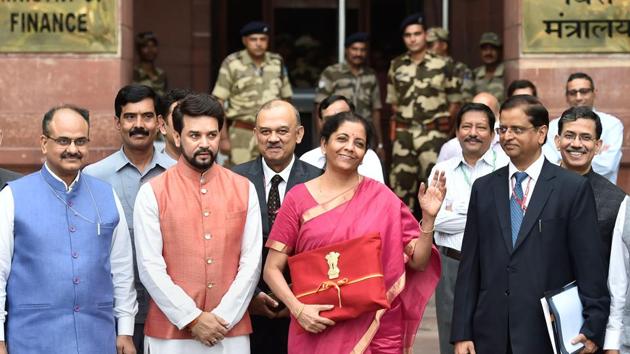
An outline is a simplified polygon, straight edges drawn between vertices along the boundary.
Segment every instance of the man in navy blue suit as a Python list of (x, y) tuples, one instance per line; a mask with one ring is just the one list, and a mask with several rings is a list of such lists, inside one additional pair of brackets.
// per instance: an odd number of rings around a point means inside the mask
[[(254, 131), (261, 156), (253, 160), (236, 166), (232, 170), (249, 179), (254, 185), (258, 195), (262, 219), (264, 244), (269, 234), (279, 208), (286, 193), (294, 186), (319, 176), (323, 171), (296, 158), (294, 152), (296, 145), (301, 142), (304, 132), (298, 111), (290, 103), (280, 100), (273, 100), (263, 105), (257, 113)], [(251, 353), (283, 354), (287, 352), (289, 316), (288, 310), (279, 304), (277, 300), (268, 294), (269, 289), (261, 277), (258, 287), (250, 304), (249, 310), (252, 320), (253, 332), (250, 338)], [(269, 249), (263, 247), (263, 266)]]
[(593, 192), (587, 180), (579, 175), (556, 166), (545, 159), (541, 149), (546, 139), (549, 121), (547, 109), (534, 97), (521, 95), (509, 98), (501, 107), (499, 133), (501, 145), (510, 159), (509, 165), (476, 180), (472, 188), (467, 221), (462, 246), (462, 257), (456, 285), (451, 340), (455, 345), (455, 354), (535, 353), (540, 354), (553, 354), (540, 302), (546, 291), (559, 289), (571, 281), (576, 281), (583, 306), (584, 324), (574, 342), (583, 342), (584, 348), (580, 353), (592, 353), (602, 346), (610, 301), (606, 285), (604, 261), (601, 250), (603, 244), (599, 235)]

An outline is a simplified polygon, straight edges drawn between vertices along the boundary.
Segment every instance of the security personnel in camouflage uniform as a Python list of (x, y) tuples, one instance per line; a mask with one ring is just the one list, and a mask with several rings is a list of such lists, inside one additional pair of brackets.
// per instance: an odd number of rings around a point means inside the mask
[(395, 193), (413, 210), (419, 212), (414, 203), (420, 181), (425, 181), (437, 159), (440, 148), (448, 139), (451, 128), (451, 117), (458, 109), (461, 99), (459, 79), (453, 74), (453, 60), (437, 56), (427, 51), (426, 34), (422, 16), (418, 13), (404, 19), (400, 27), (408, 52), (392, 60), (388, 74), (387, 99), (395, 112), (391, 122), (393, 135), (392, 164), (390, 174), (390, 184)]
[(226, 104), (226, 116), (230, 123), (229, 133), (222, 132), (221, 152), (231, 155), (231, 164), (240, 164), (251, 160), (258, 156), (257, 144), (253, 134), (253, 130), (255, 123), (255, 115), (260, 106), (273, 99), (291, 99), (292, 92), (283, 58), (279, 55), (267, 51), (269, 26), (263, 22), (255, 21), (247, 24), (240, 31), (245, 49), (231, 54), (222, 62), (217, 80), (212, 94), (221, 100)]
[(473, 70), (475, 89), (475, 94), (486, 92), (493, 93), (500, 103), (505, 100), (504, 66), (501, 60), (501, 50), (502, 44), (498, 35), (493, 32), (487, 32), (482, 34), (480, 41), (480, 52), (483, 65), (478, 67)]
[(345, 40), (345, 62), (334, 64), (327, 67), (321, 74), (316, 92), (315, 102), (317, 106), (324, 98), (334, 95), (341, 95), (352, 101), (355, 107), (355, 112), (362, 116), (372, 124), (376, 134), (376, 145), (381, 154), (383, 153), (382, 134), (380, 120), (380, 111), (382, 107), (378, 82), (375, 71), (366, 64), (368, 40), (368, 33), (358, 32), (348, 36)]
[[(440, 27), (431, 27), (427, 32), (427, 42), (429, 46), (429, 49), (432, 53), (442, 57), (453, 58), (449, 56), (449, 50), (450, 46), (449, 41), (449, 31)], [(474, 84), (472, 72), (468, 66), (462, 62), (456, 62), (454, 60), (454, 68), (453, 72), (454, 76), (458, 77), (461, 83), (462, 102), (465, 103), (471, 102), (474, 95)]]
[(161, 96), (164, 95), (167, 89), (167, 77), (165, 71), (154, 64), (158, 54), (158, 41), (153, 32), (143, 32), (136, 35), (136, 49), (140, 60), (139, 64), (134, 67), (133, 72), (133, 82), (142, 85), (150, 86), (155, 92)]

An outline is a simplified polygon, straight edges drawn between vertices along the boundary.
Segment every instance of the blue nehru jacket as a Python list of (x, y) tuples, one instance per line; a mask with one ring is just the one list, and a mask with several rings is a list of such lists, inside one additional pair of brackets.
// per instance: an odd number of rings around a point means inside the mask
[(111, 186), (98, 179), (82, 174), (70, 192), (66, 192), (64, 184), (51, 175), (45, 166), (40, 171), (10, 183), (15, 205), (14, 228), (14, 251), (11, 269), (7, 285), (8, 321), (7, 326), (7, 343), (12, 353), (28, 354), (33, 353), (80, 353), (93, 354), (116, 353), (115, 342), (116, 336), (113, 309), (113, 286), (110, 265), (110, 253), (113, 231), (120, 220)]

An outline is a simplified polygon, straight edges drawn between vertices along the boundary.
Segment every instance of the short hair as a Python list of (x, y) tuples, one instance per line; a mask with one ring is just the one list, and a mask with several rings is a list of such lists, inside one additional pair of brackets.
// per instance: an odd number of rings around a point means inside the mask
[(524, 80), (515, 80), (511, 82), (507, 90), (507, 96), (509, 97), (513, 96), (514, 92), (518, 89), (522, 89), (529, 88), (533, 91), (533, 96), (537, 97), (537, 89), (536, 87), (531, 81), (522, 79)]
[(595, 90), (594, 82), (592, 78), (587, 74), (582, 72), (576, 72), (571, 74), (570, 74), (567, 80), (567, 84), (572, 81), (578, 79), (584, 79), (590, 82), (591, 88), (593, 90)]
[[(537, 97), (526, 95), (516, 95), (510, 97), (501, 105), (500, 112), (518, 107), (522, 107), (523, 111), (527, 116), (530, 122), (534, 127), (549, 126), (549, 114), (547, 110)], [(545, 143), (548, 138), (545, 137)]]
[(318, 114), (320, 119), (323, 119), (322, 112), (329, 107), (329, 106), (338, 101), (344, 101), (349, 107), (351, 112), (355, 112), (355, 106), (352, 101), (351, 101), (346, 97), (342, 95), (330, 95), (322, 100), (319, 104), (318, 109)]
[(564, 111), (561, 116), (558, 122), (558, 136), (562, 133), (564, 123), (577, 121), (575, 120), (579, 119), (589, 119), (595, 121), (596, 131), (596, 139), (600, 139), (602, 132), (602, 126), (600, 118), (591, 108), (583, 106), (576, 107), (572, 107)]
[(136, 103), (148, 98), (152, 99), (154, 104), (154, 110), (157, 115), (160, 111), (160, 98), (151, 87), (144, 85), (132, 84), (125, 86), (119, 90), (116, 96), (114, 105), (116, 117), (120, 118), (121, 113), (124, 106), (129, 103)]
[(485, 114), (487, 118), (490, 129), (494, 130), (494, 125), (496, 120), (495, 116), (491, 109), (486, 105), (481, 103), (465, 103), (462, 107), (457, 114), (456, 119), (456, 128), (459, 129), (462, 119), (464, 115), (469, 112), (480, 112)]
[(169, 90), (161, 99), (161, 106), (160, 113), (165, 119), (165, 123), (168, 124), (166, 118), (170, 112), (170, 108), (173, 103), (181, 100), (187, 96), (193, 93), (193, 91), (189, 89), (178, 88), (174, 88)]
[(322, 128), (321, 135), (321, 140), (328, 142), (333, 133), (337, 131), (342, 124), (346, 122), (357, 122), (362, 124), (365, 130), (366, 136), (366, 150), (371, 146), (372, 136), (372, 130), (369, 123), (364, 118), (357, 114), (353, 112), (341, 112), (336, 114), (329, 117), (325, 122)]
[(202, 93), (193, 93), (182, 99), (173, 111), (173, 128), (181, 135), (184, 124), (184, 115), (194, 118), (194, 117), (207, 116), (217, 119), (219, 131), (221, 130), (223, 125), (225, 116), (222, 104), (214, 97), (208, 94)]
[(273, 99), (265, 103), (260, 107), (255, 116), (256, 122), (261, 112), (265, 110), (268, 110), (275, 107), (280, 106), (279, 102), (284, 102), (288, 103), (291, 107), (292, 109), (298, 126), (301, 126), (301, 119), (300, 114), (296, 107), (291, 104), (287, 101), (280, 99)]
[(71, 104), (63, 104), (50, 108), (44, 115), (42, 121), (42, 134), (46, 136), (50, 135), (49, 126), (56, 112), (60, 110), (65, 109), (71, 110), (75, 112), (81, 116), (88, 124), (88, 130), (89, 128), (89, 112), (87, 109)]

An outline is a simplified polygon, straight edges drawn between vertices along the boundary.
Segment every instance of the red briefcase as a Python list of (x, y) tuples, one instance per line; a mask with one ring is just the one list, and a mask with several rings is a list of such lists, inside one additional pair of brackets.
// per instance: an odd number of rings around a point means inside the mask
[(319, 313), (322, 316), (337, 321), (355, 318), (364, 313), (390, 307), (386, 295), (381, 258), (381, 239), (379, 233), (373, 233), (367, 235), (332, 245), (301, 253), (291, 257), (288, 261), (292, 280), (292, 291), (300, 301), (306, 304), (330, 304), (335, 306), (332, 310)]

